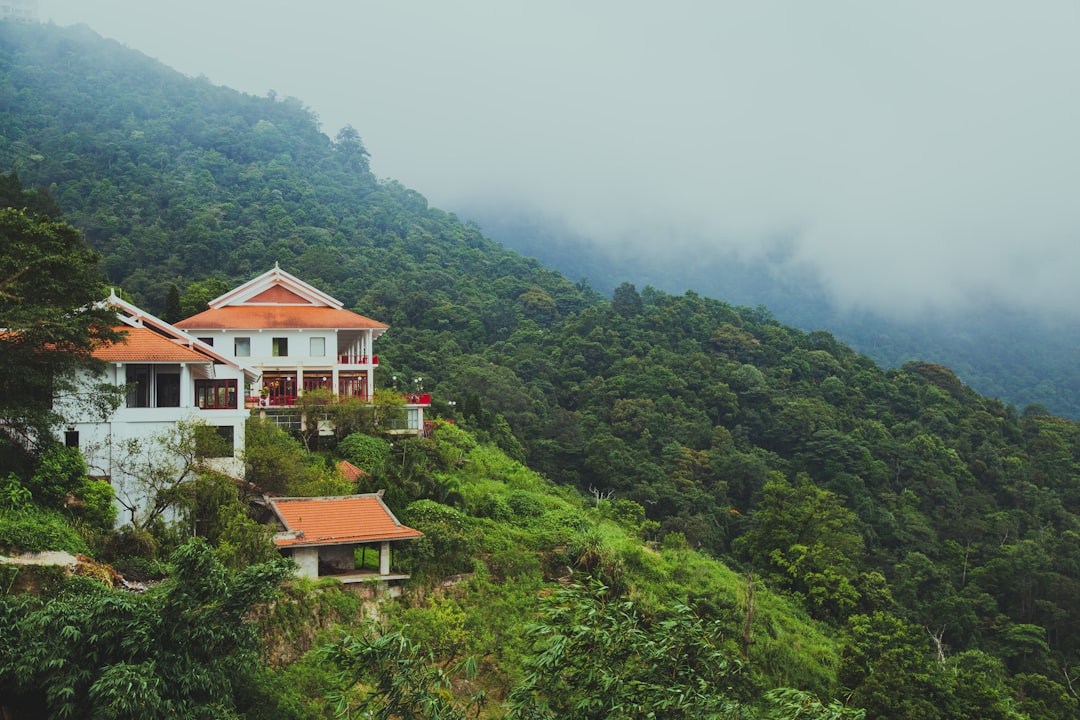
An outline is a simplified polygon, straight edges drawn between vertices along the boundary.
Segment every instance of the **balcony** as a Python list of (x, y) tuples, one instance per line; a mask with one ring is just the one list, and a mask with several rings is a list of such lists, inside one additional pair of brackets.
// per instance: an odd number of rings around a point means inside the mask
[(293, 395), (284, 395), (264, 396), (250, 395), (245, 398), (245, 408), (250, 409), (258, 407), (295, 407), (297, 396)]
[(344, 354), (339, 354), (337, 362), (342, 365), (378, 365), (378, 355)]
[[(265, 396), (249, 395), (245, 398), (245, 408), (250, 409), (261, 407), (292, 407), (296, 405), (297, 395), (271, 395)], [(407, 406), (416, 406), (429, 407), (431, 403), (431, 393), (398, 394)]]

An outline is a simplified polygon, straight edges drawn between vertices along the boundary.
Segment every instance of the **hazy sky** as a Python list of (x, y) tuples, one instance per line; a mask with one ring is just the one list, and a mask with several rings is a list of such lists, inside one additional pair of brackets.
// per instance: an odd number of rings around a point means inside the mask
[(970, 308), (991, 301), (1080, 314), (1080, 91), (1080, 4), (1074, 2), (936, 1), (700, 2), (441, 0), (205, 1), (39, 0), (41, 17), (63, 25), (82, 22), (187, 74), (258, 95), (296, 96), (317, 113), (331, 138), (347, 122), (361, 133), (378, 176), (398, 179), (447, 210), (490, 200), (558, 215), (583, 234), (627, 247), (643, 243), (688, 256), (731, 249), (748, 258), (769, 252), (789, 268), (813, 268), (840, 305), (936, 310), (946, 303)]

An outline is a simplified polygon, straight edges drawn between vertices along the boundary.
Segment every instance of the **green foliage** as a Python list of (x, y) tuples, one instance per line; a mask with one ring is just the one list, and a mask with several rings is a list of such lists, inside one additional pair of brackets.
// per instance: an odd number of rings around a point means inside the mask
[[(336, 690), (331, 697), (339, 717), (390, 720), (397, 718), (411, 718), (429, 720), (463, 720), (468, 716), (452, 702), (449, 676), (440, 669), (431, 665), (431, 659), (399, 633), (377, 634), (370, 631), (359, 635), (344, 635), (335, 645), (326, 647), (325, 657), (340, 668)], [(370, 690), (357, 692), (353, 687), (360, 682), (372, 682)], [(473, 702), (483, 702), (481, 696)]]
[[(62, 417), (53, 407), (53, 400), (63, 393), (74, 391), (76, 374), (82, 369), (96, 369), (101, 365), (89, 354), (97, 343), (119, 339), (111, 311), (94, 304), (106, 296), (103, 279), (97, 269), (98, 255), (88, 248), (79, 232), (70, 226), (15, 207), (0, 208), (0, 326), (5, 332), (0, 347), (0, 425), (4, 435), (20, 446), (47, 447)], [(93, 413), (97, 399), (107, 402), (118, 398), (104, 393), (87, 397), (73, 396), (86, 402), (65, 409), (68, 413)]]
[(390, 456), (391, 445), (388, 441), (362, 433), (352, 433), (346, 437), (338, 444), (337, 451), (353, 464), (371, 474), (378, 475), (382, 472)]
[(20, 509), (0, 510), (0, 548), (6, 548), (10, 551), (35, 552), (52, 551), (64, 551), (74, 554), (90, 552), (86, 543), (70, 524), (67, 518), (58, 511), (32, 507), (24, 507)]
[(188, 717), (238, 717), (245, 709), (236, 705), (237, 688), (249, 682), (259, 666), (256, 637), (245, 615), (256, 605), (270, 600), (290, 567), (283, 561), (250, 567), (234, 575), (227, 572), (203, 543), (192, 542), (173, 553), (171, 578), (144, 595), (105, 590), (73, 594), (44, 601), (27, 596), (0, 599), (0, 627), (6, 640), (0, 651), (0, 682), (8, 691), (5, 700), (18, 709), (37, 716), (134, 718), (163, 716), (172, 713)]
[(765, 485), (763, 501), (754, 515), (754, 526), (739, 541), (755, 566), (773, 572), (778, 579), (806, 596), (809, 606), (823, 617), (841, 618), (855, 608), (859, 595), (853, 583), (863, 547), (862, 538), (855, 530), (855, 517), (834, 494), (816, 487), (805, 477), (795, 486), (780, 478)]
[(275, 423), (253, 416), (247, 421), (244, 456), (247, 481), (263, 491), (286, 495), (287, 487), (317, 480), (318, 475), (317, 469), (306, 463), (303, 448), (300, 443), (282, 430)]
[(9, 473), (6, 477), (0, 478), (0, 510), (19, 510), (31, 505), (33, 498), (31, 491), (23, 485), (14, 473)]
[(73, 516), (91, 527), (101, 531), (108, 531), (114, 527), (118, 514), (118, 509), (115, 503), (115, 496), (111, 485), (103, 480), (94, 480), (86, 479), (76, 494), (76, 504), (70, 509)]
[(87, 470), (85, 462), (77, 449), (54, 445), (46, 450), (38, 459), (34, 473), (26, 485), (38, 503), (49, 507), (58, 508), (63, 506), (69, 494), (74, 495), (86, 481)]
[(847, 708), (839, 700), (833, 700), (827, 704), (818, 698), (807, 692), (789, 688), (778, 688), (765, 693), (766, 704), (761, 713), (755, 716), (763, 720), (864, 720), (866, 713), (864, 709)]
[(473, 570), (473, 554), (476, 548), (475, 536), (471, 531), (471, 524), (466, 516), (455, 509), (430, 500), (418, 500), (408, 505), (401, 519), (407, 525), (424, 533), (424, 537), (410, 543), (403, 551), (403, 555), (413, 567), (413, 572), (443, 576)]
[(719, 623), (705, 621), (684, 605), (673, 605), (654, 618), (645, 616), (632, 602), (614, 595), (604, 585), (594, 582), (587, 586), (578, 585), (556, 591), (540, 622), (526, 629), (535, 653), (527, 660), (528, 674), (510, 698), (509, 718), (651, 718), (659, 715), (669, 718), (721, 718), (734, 716), (740, 695), (746, 692), (737, 649), (727, 640)]

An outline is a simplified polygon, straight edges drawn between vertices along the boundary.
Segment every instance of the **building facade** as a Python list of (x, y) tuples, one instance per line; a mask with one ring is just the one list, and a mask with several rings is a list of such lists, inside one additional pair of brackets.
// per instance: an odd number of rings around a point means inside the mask
[[(210, 301), (208, 310), (176, 323), (177, 327), (235, 361), (252, 367), (258, 375), (248, 394), (249, 405), (264, 407), (292, 407), (304, 391), (327, 390), (342, 398), (370, 399), (375, 390), (374, 372), (379, 362), (373, 346), (376, 339), (388, 329), (387, 325), (344, 309), (341, 302), (276, 266), (269, 271)], [(430, 395), (415, 393), (405, 395), (406, 431), (423, 431), (424, 408), (430, 405)]]
[[(207, 426), (220, 440), (210, 445), (216, 455), (203, 461), (213, 470), (235, 478), (244, 478), (243, 456), (246, 418), (249, 414), (243, 403), (243, 388), (256, 379), (255, 371), (230, 359), (194, 337), (112, 294), (105, 302), (117, 311), (118, 329), (125, 331), (124, 341), (95, 349), (93, 355), (106, 364), (103, 374), (83, 373), (80, 393), (58, 400), (56, 410), (69, 421), (62, 429), (66, 445), (80, 448), (92, 475), (109, 479), (119, 499), (127, 507), (142, 506), (147, 502), (137, 478), (129, 476), (137, 463), (141, 469), (155, 462), (165, 464), (175, 461), (169, 455), (166, 438), (182, 423)], [(107, 393), (119, 396), (119, 407), (110, 413), (95, 412), (97, 396)]]

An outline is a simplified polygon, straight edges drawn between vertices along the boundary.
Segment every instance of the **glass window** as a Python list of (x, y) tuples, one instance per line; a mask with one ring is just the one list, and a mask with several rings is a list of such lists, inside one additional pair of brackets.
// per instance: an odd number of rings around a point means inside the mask
[(237, 381), (233, 379), (223, 379), (221, 380), (195, 380), (196, 407), (203, 409), (237, 409)]
[(248, 337), (237, 337), (234, 341), (234, 357), (247, 357), (251, 356), (250, 338)]
[(71, 448), (79, 448), (79, 431), (69, 430), (65, 432), (65, 446)]
[(312, 337), (310, 340), (310, 357), (325, 357), (325, 338), (321, 337)]
[(272, 355), (275, 357), (288, 357), (288, 338), (272, 338)]
[(214, 337), (199, 337), (198, 339), (202, 342), (212, 347), (214, 346)]
[(156, 378), (156, 407), (180, 407), (180, 373), (168, 373), (158, 372)]
[(146, 364), (128, 364), (125, 369), (125, 381), (127, 385), (126, 407), (131, 408), (146, 408), (151, 407), (153, 372), (153, 366)]

